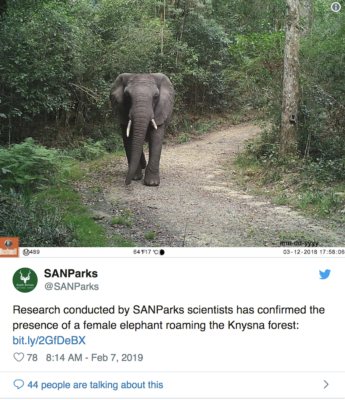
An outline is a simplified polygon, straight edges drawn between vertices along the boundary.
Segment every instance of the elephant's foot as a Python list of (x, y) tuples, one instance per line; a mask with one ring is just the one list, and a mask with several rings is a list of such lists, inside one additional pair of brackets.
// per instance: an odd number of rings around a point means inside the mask
[(143, 174), (141, 169), (140, 172), (136, 172), (132, 179), (135, 180), (141, 180), (143, 178)]
[(134, 174), (136, 175), (134, 175), (132, 180), (141, 180), (143, 176), (142, 172), (140, 175)]
[(157, 186), (161, 183), (160, 182), (159, 172), (155, 173), (153, 173), (149, 171), (146, 169), (144, 183), (148, 186)]
[(142, 166), (141, 168), (140, 162), (138, 166), (138, 167), (132, 179), (133, 180), (141, 180), (143, 177)]

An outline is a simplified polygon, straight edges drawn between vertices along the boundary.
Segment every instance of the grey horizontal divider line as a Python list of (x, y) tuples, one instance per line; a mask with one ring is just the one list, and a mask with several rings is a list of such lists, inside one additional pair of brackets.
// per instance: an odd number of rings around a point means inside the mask
[[(260, 398), (242, 398), (238, 397), (232, 398), (203, 398), (197, 397), (199, 398), (155, 398), (155, 400), (234, 400), (238, 399), (243, 400), (341, 400), (345, 399), (345, 398), (329, 398), (331, 397), (323, 398), (277, 398), (278, 397), (270, 398), (266, 397)], [(86, 397), (78, 398), (70, 398), (64, 397), (62, 398), (54, 398), (54, 400), (86, 400), (84, 399), (91, 400), (110, 400), (114, 399), (119, 400), (148, 400), (148, 398), (122, 398), (118, 397), (110, 398), (99, 398), (101, 397), (93, 398), (84, 398)], [(34, 398), (0, 398), (0, 400), (31, 400)], [(51, 397), (47, 398), (39, 398), (42, 400), (51, 400)]]
[(113, 371), (0, 371), (0, 373), (114, 373), (112, 372), (121, 373), (345, 373), (345, 371), (118, 371)]

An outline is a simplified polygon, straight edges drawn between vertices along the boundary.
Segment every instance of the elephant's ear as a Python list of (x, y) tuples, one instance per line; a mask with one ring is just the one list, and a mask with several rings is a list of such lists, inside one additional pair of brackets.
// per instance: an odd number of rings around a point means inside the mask
[(156, 78), (157, 84), (160, 89), (160, 93), (158, 102), (155, 109), (154, 116), (155, 121), (157, 125), (161, 125), (164, 121), (168, 121), (170, 118), (172, 113), (174, 100), (174, 89), (172, 83), (166, 75), (159, 73), (151, 74)]
[(128, 73), (124, 73), (119, 75), (112, 86), (110, 94), (110, 98), (113, 110), (121, 125), (122, 124), (128, 124), (128, 119), (125, 113), (123, 99), (123, 92), (129, 78), (132, 74)]

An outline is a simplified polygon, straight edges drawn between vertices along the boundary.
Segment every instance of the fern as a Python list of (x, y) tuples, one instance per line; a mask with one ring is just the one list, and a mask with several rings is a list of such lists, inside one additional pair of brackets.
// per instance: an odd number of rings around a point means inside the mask
[(13, 145), (7, 148), (0, 148), (0, 184), (3, 190), (8, 191), (11, 189), (18, 189), (31, 190), (38, 186), (40, 183), (49, 182), (57, 171), (61, 168), (61, 157), (58, 151), (54, 149), (48, 149), (35, 143), (32, 138), (28, 138), (23, 143)]

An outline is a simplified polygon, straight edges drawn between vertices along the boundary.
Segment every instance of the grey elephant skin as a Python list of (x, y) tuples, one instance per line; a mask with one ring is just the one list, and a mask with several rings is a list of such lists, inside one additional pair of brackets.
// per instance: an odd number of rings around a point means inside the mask
[[(111, 89), (110, 98), (115, 115), (120, 123), (124, 145), (129, 166), (125, 183), (129, 185), (132, 180), (140, 180), (143, 176), (143, 170), (145, 170), (144, 184), (150, 186), (156, 186), (160, 185), (159, 168), (163, 140), (172, 112), (174, 100), (174, 89), (169, 79), (166, 75), (158, 73), (150, 74), (137, 74), (123, 73), (117, 77)], [(147, 165), (143, 149), (143, 145), (146, 140), (149, 144), (149, 159)]]

